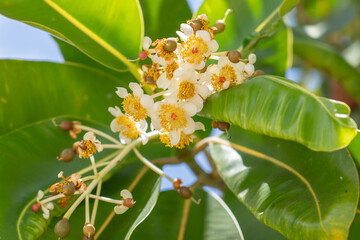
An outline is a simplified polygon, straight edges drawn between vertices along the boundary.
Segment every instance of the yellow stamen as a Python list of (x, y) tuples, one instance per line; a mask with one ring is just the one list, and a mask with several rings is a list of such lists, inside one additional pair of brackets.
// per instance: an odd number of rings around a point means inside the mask
[(202, 62), (206, 56), (204, 56), (209, 50), (209, 48), (206, 42), (200, 37), (196, 37), (195, 35), (191, 35), (186, 41), (182, 43), (180, 49), (180, 53), (183, 58), (184, 61), (189, 63), (192, 64), (198, 64)]
[(177, 95), (179, 99), (183, 100), (187, 100), (195, 96), (195, 85), (193, 83), (186, 81), (182, 81), (179, 85), (179, 90), (178, 95)]
[(142, 106), (140, 102), (140, 98), (131, 94), (130, 94), (126, 96), (127, 97), (123, 100), (122, 104), (124, 111), (129, 115), (136, 121), (143, 120), (146, 118), (147, 110)]
[(81, 144), (85, 144), (86, 148), (87, 149), (81, 149), (81, 152), (79, 156), (81, 158), (88, 158), (95, 153), (96, 153), (96, 146), (91, 142), (93, 141), (87, 140), (83, 140), (82, 139)]
[(165, 69), (167, 79), (170, 80), (173, 78), (173, 74), (175, 70), (179, 68), (179, 66), (177, 62), (175, 61), (171, 62), (173, 63), (167, 64), (167, 65)]
[(187, 120), (185, 116), (185, 111), (183, 108), (177, 107), (173, 104), (162, 104), (160, 109), (159, 112), (160, 124), (161, 124), (165, 131), (173, 131), (186, 126), (187, 122)]
[(124, 136), (130, 139), (135, 139), (139, 137), (140, 133), (134, 121), (133, 121), (128, 117), (123, 115), (119, 115), (116, 120), (116, 122), (119, 127), (119, 132), (121, 132), (123, 136)]
[(211, 79), (211, 84), (215, 91), (219, 92), (223, 89), (223, 85), (225, 81), (229, 81), (230, 82), (230, 86), (235, 86), (237, 82), (237, 77), (235, 71), (235, 70), (232, 65), (227, 64), (221, 68), (219, 75), (216, 74), (212, 74)]
[(169, 133), (165, 133), (161, 135), (160, 136), (160, 141), (166, 145), (164, 146), (171, 147), (175, 147), (179, 149), (185, 148), (187, 146), (192, 142), (192, 137), (190, 133), (190, 135), (186, 135), (182, 130), (181, 133), (180, 140), (178, 144), (174, 146), (175, 145), (171, 145), (171, 141), (170, 138)]
[[(153, 64), (146, 72), (145, 70), (142, 76), (142, 79), (145, 84), (156, 87), (156, 82), (158, 79), (161, 73), (161, 71), (159, 69), (157, 64)], [(153, 81), (153, 84), (151, 84), (147, 81), (145, 79), (147, 76), (152, 77)]]

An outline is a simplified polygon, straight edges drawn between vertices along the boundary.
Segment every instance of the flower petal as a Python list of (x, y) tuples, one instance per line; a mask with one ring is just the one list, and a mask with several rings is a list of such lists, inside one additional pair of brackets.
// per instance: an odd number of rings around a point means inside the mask
[(94, 141), (96, 138), (94, 133), (92, 132), (88, 132), (84, 135), (83, 139), (86, 140)]
[(145, 94), (141, 97), (140, 102), (140, 104), (145, 108), (148, 110), (148, 111), (153, 109), (154, 101), (152, 97), (149, 95)]
[(208, 46), (211, 52), (216, 52), (218, 50), (219, 46), (219, 45), (216, 40), (210, 40), (212, 41), (208, 42)]
[(171, 145), (176, 145), (178, 144), (180, 140), (181, 134), (180, 130), (176, 130), (178, 131), (173, 131), (169, 132), (170, 142), (171, 140)]
[(204, 30), (199, 30), (197, 31), (196, 32), (196, 37), (198, 37), (202, 38), (205, 42), (209, 42), (211, 39), (209, 32), (208, 32)]
[(195, 130), (200, 130), (205, 131), (206, 129), (205, 130), (205, 125), (201, 122), (195, 122)]
[(120, 196), (124, 199), (128, 199), (129, 198), (133, 199), (133, 197), (131, 193), (131, 192), (126, 189), (124, 189), (120, 192)]
[(244, 69), (247, 73), (248, 75), (252, 75), (254, 73), (255, 69), (253, 65), (249, 64), (245, 65)]
[(128, 210), (128, 207), (121, 205), (119, 206), (115, 206), (114, 209), (115, 213), (118, 214), (122, 214)]
[(52, 210), (54, 209), (54, 204), (52, 203), (47, 203), (45, 206), (47, 209)]
[(191, 118), (187, 118), (187, 123), (185, 127), (183, 129), (184, 133), (188, 135), (193, 133), (195, 130), (195, 123), (193, 119)]
[(167, 89), (170, 85), (171, 81), (167, 79), (165, 71), (164, 73), (162, 73), (156, 82), (156, 83), (159, 88)]
[(150, 37), (145, 36), (143, 39), (142, 43), (143, 47), (144, 50), (148, 50), (152, 43), (152, 41)]
[(111, 130), (114, 132), (118, 132), (119, 128), (118, 124), (117, 123), (116, 119), (113, 119), (110, 125)]
[(111, 107), (108, 108), (108, 111), (115, 117), (120, 116), (118, 115), (123, 115), (122, 111), (118, 108), (120, 107), (115, 106), (115, 108)]
[(248, 56), (249, 64), (254, 64), (256, 61), (256, 55), (252, 53)]
[(126, 88), (121, 87), (117, 87), (117, 89), (116, 93), (120, 98), (124, 98), (129, 94)]
[(193, 34), (193, 32), (194, 34), (193, 29), (190, 25), (186, 24), (185, 25), (184, 23), (180, 25), (180, 30), (187, 36), (189, 36)]
[(134, 82), (130, 82), (129, 84), (129, 88), (133, 91), (134, 96), (136, 96), (140, 98), (141, 98), (143, 94), (143, 90), (139, 84)]
[(187, 102), (189, 103), (185, 103), (183, 106), (183, 107), (189, 116), (193, 116), (197, 113), (197, 109), (196, 105), (192, 104), (194, 103)]
[(38, 202), (43, 198), (44, 194), (45, 193), (41, 190), (39, 190), (37, 194), (37, 199), (36, 197), (37, 201)]

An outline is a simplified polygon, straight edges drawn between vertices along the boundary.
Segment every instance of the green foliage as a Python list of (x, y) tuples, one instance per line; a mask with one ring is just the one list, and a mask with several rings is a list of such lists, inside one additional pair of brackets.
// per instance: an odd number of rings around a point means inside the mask
[(143, 34), (143, 22), (141, 10), (137, 1), (117, 0), (110, 0), (89, 2), (85, 0), (73, 2), (68, 0), (64, 1), (58, 1), (50, 0), (40, 1), (35, 4), (30, 0), (22, 0), (18, 1), (13, 0), (9, 1), (2, 1), (0, 4), (0, 13), (6, 16), (23, 22), (46, 31), (74, 45), (88, 55), (100, 62), (112, 68), (118, 69), (129, 68), (133, 68), (132, 64), (126, 58), (135, 59), (140, 49), (141, 41)]
[[(0, 118), (0, 135), (34, 122), (60, 115), (72, 115), (97, 121), (108, 125), (112, 118), (106, 108), (117, 104), (115, 91), (117, 87), (121, 86), (126, 87), (125, 83), (133, 78), (126, 73), (122, 73), (121, 80), (100, 70), (85, 65), (73, 63), (67, 63), (61, 64), (45, 62), (32, 62), (12, 60), (2, 60), (0, 63), (0, 68), (3, 69), (0, 73), (0, 93), (1, 97), (0, 106), (3, 112)], [(20, 111), (19, 106), (24, 106)]]
[(360, 92), (360, 74), (358, 70), (352, 66), (332, 47), (328, 44), (314, 39), (296, 36), (294, 39), (294, 53), (299, 57), (311, 65), (323, 71), (341, 83), (352, 97), (358, 101), (356, 102), (360, 102), (360, 97), (358, 93)]
[[(134, 233), (134, 239), (178, 239), (182, 234), (184, 239), (207, 239), (211, 240), (222, 239), (243, 239), (241, 230), (233, 215), (221, 198), (216, 195), (204, 192), (203, 190), (197, 190), (194, 194), (194, 198), (199, 200), (201, 204), (196, 204), (189, 199), (184, 201), (176, 192), (172, 191), (161, 192), (158, 203), (149, 217)], [(166, 225), (166, 231), (164, 228)]]
[[(194, 132), (198, 137), (189, 148), (181, 151), (165, 147), (157, 138), (142, 146), (134, 145), (145, 157), (159, 165), (185, 162), (197, 176), (197, 181), (191, 188), (194, 194), (192, 200), (183, 200), (176, 191), (160, 192), (161, 177), (145, 167), (131, 151), (104, 176), (101, 195), (119, 200), (121, 189), (130, 189), (136, 202), (133, 208), (111, 220), (99, 237), (101, 239), (262, 239), (358, 239), (360, 223), (357, 207), (359, 194), (359, 177), (355, 165), (360, 169), (360, 138), (355, 121), (349, 117), (350, 109), (346, 104), (319, 96), (282, 77), (266, 75), (251, 78), (242, 84), (215, 94), (205, 101), (203, 111), (193, 118), (206, 126), (206, 132)], [(154, 40), (175, 36), (180, 24), (192, 17), (186, 0), (104, 0), (92, 1), (46, 0), (42, 1), (18, 0), (0, 1), (1, 14), (51, 33), (55, 37), (66, 63), (33, 62), (14, 60), (0, 60), (0, 107), (2, 114), (0, 118), (0, 192), (0, 239), (56, 239), (53, 228), (77, 197), (72, 197), (65, 209), (56, 204), (49, 220), (30, 210), (39, 189), (45, 190), (57, 181), (57, 172), (64, 171), (65, 177), (79, 171), (83, 177), (91, 175), (90, 160), (76, 158), (70, 163), (59, 162), (56, 158), (64, 148), (71, 148), (74, 141), (69, 134), (54, 126), (51, 118), (61, 115), (70, 115), (65, 119), (78, 120), (116, 138), (109, 128), (112, 117), (107, 108), (122, 103), (115, 93), (117, 87), (127, 87), (129, 82), (141, 81), (141, 65), (148, 62), (134, 61), (142, 49), (143, 33)], [(238, 49), (245, 58), (254, 51), (257, 56), (256, 69), (264, 70), (268, 74), (284, 75), (292, 63), (292, 54), (342, 83), (346, 90), (360, 103), (359, 71), (353, 67), (324, 39), (313, 39), (296, 35), (294, 42), (291, 28), (285, 24), (282, 17), (298, 4), (300, 0), (205, 0), (195, 15), (208, 14), (210, 26), (223, 17), (227, 9), (233, 9), (227, 17), (225, 31), (214, 36), (220, 46), (219, 52)], [(327, 36), (350, 21), (354, 14), (345, 18), (337, 16), (334, 7), (339, 1), (303, 1), (295, 14), (307, 13), (297, 18), (299, 25), (313, 23), (330, 14), (336, 14), (324, 20), (329, 25), (325, 32)], [(209, 138), (212, 119), (232, 123), (228, 135), (233, 147), (211, 143), (215, 138)], [(70, 218), (72, 231), (68, 239), (81, 239), (84, 222), (85, 203), (81, 203)], [(194, 161), (193, 155), (207, 148), (205, 143), (210, 143), (209, 162), (218, 169), (207, 175)], [(114, 204), (100, 203), (95, 224), (97, 232), (113, 212)], [(113, 156), (123, 152), (117, 144), (117, 148), (96, 153), (96, 162), (103, 161), (109, 154)], [(200, 187), (205, 185), (216, 187), (223, 191), (223, 198), (203, 191)], [(114, 144), (102, 137), (97, 135), (103, 144)], [(342, 19), (340, 24), (331, 24), (332, 19)], [(147, 88), (149, 94), (153, 94), (153, 89)], [(66, 118), (56, 118), (57, 123)]]
[(241, 146), (240, 154), (229, 146), (221, 145), (211, 145), (210, 151), (221, 176), (227, 185), (234, 193), (253, 213), (259, 220), (280, 232), (289, 239), (346, 239), (350, 225), (354, 217), (358, 201), (359, 187), (357, 171), (347, 151), (341, 150), (329, 153), (312, 151), (299, 144), (291, 142), (259, 135), (235, 127), (230, 130), (231, 141)]
[(303, 144), (311, 149), (319, 151), (331, 151), (342, 148), (348, 145), (357, 133), (356, 124), (349, 116), (350, 110), (348, 106), (342, 103), (329, 100), (325, 98), (316, 96), (308, 90), (302, 88), (295, 83), (283, 78), (274, 76), (260, 76), (230, 89), (214, 95), (209, 98), (200, 115), (221, 121), (229, 122), (248, 130), (267, 135), (299, 142)]

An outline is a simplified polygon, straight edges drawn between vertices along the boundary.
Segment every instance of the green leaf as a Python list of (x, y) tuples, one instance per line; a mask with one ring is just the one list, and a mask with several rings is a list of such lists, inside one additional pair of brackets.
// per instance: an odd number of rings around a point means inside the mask
[(262, 223), (244, 206), (228, 188), (224, 194), (223, 199), (234, 214), (241, 227), (245, 239), (257, 240), (266, 239), (286, 240), (287, 239), (278, 232)]
[(203, 109), (200, 113), (203, 116), (221, 121), (225, 121), (241, 127), (247, 130), (266, 135), (290, 140), (298, 142), (314, 150), (321, 151), (333, 151), (347, 146), (355, 136), (357, 131), (356, 123), (349, 117), (350, 110), (348, 106), (343, 103), (317, 96), (293, 82), (281, 77), (264, 75), (257, 77), (227, 90), (213, 95), (207, 99)]
[(281, 22), (280, 28), (274, 35), (269, 38), (262, 39), (255, 47), (255, 53), (257, 57), (257, 61), (255, 65), (256, 69), (260, 69), (267, 73), (283, 76), (288, 68), (292, 66), (293, 54), (293, 33), (291, 28), (287, 27)]
[(226, 0), (222, 1), (214, 0), (205, 0), (196, 14), (207, 14), (209, 18), (210, 23), (213, 24), (218, 20), (223, 18), (227, 9), (232, 9), (233, 11), (228, 16), (226, 20), (226, 27), (224, 32), (216, 35), (215, 38), (219, 44), (220, 48), (219, 51), (226, 51), (239, 48), (245, 38), (254, 32), (259, 33), (276, 14), (277, 13), (282, 2), (282, 0), (240, 0), (236, 1), (232, 0)]
[(280, 7), (279, 14), (281, 16), (283, 16), (294, 8), (300, 1), (301, 0), (284, 0)]
[(197, 189), (194, 193), (194, 199), (201, 199), (200, 204), (196, 204), (190, 200), (183, 200), (176, 191), (167, 191), (161, 193), (157, 204), (154, 210), (141, 226), (136, 229), (131, 239), (190, 239), (205, 239), (209, 240), (214, 239), (243, 239), (240, 228), (233, 215), (221, 198), (216, 195), (205, 192)]
[(126, 60), (129, 59), (136, 59), (141, 46), (141, 42), (143, 35), (143, 22), (141, 10), (138, 1), (116, 0), (90, 1), (82, 0), (75, 1), (67, 0), (47, 0), (34, 2), (30, 0), (8, 0), (0, 2), (0, 13), (6, 16), (42, 29), (71, 43), (93, 58), (112, 68), (118, 69), (129, 68), (135, 75), (137, 70), (135, 65)]
[(102, 71), (84, 65), (73, 63), (68, 63), (62, 64), (42, 62), (31, 62), (11, 60), (1, 60), (0, 65), (1, 70), (0, 73), (0, 109), (2, 109), (2, 113), (0, 117), (0, 135), (4, 134), (10, 131), (23, 126), (43, 119), (61, 115), (72, 115), (101, 122), (109, 125), (113, 117), (112, 117), (107, 108), (121, 102), (115, 93), (117, 87), (124, 87), (131, 78), (125, 78), (130, 74), (122, 73), (123, 78), (120, 80)]
[(360, 97), (358, 93), (360, 92), (360, 74), (358, 70), (350, 65), (334, 48), (327, 44), (323, 42), (313, 39), (295, 36), (294, 41), (294, 54), (302, 59), (311, 65), (325, 72), (340, 82), (351, 96), (360, 103)]
[(171, 37), (177, 37), (176, 31), (180, 29), (180, 24), (186, 22), (186, 20), (191, 19), (191, 12), (186, 0), (140, 0), (140, 2), (144, 17), (145, 29), (145, 35), (150, 37), (153, 40)]
[(349, 236), (348, 240), (357, 240), (359, 238), (360, 234), (360, 210), (358, 210), (354, 220), (352, 224), (350, 229)]
[(228, 186), (235, 194), (259, 220), (282, 233), (286, 237), (290, 239), (307, 239), (311, 240), (330, 239), (342, 240), (347, 238), (349, 228), (354, 217), (358, 201), (359, 185), (357, 172), (351, 158), (345, 149), (333, 152), (315, 152), (297, 143), (255, 134), (233, 126), (230, 130), (231, 139), (240, 149), (240, 154), (232, 148), (226, 145), (210, 145), (210, 151), (222, 178)]
[[(0, 228), (0, 237), (3, 239), (13, 239), (17, 235), (17, 220), (23, 209), (29, 202), (34, 200), (39, 189), (47, 188), (58, 180), (57, 175), (62, 170), (66, 176), (83, 168), (90, 165), (87, 160), (75, 158), (71, 163), (59, 162), (56, 158), (64, 148), (72, 147), (75, 140), (70, 138), (69, 134), (54, 126), (51, 120), (46, 120), (26, 127), (0, 137), (0, 171), (5, 174), (0, 174), (0, 191), (4, 193), (0, 199), (0, 226), (7, 226)], [(87, 125), (101, 130), (110, 129), (102, 125), (86, 122)], [(96, 160), (100, 160), (106, 154), (114, 152), (110, 150), (106, 150), (96, 155)], [(28, 209), (32, 205), (28, 205), (24, 211), (30, 217), (32, 213)], [(23, 228), (23, 231), (29, 232), (33, 232), (34, 228)], [(44, 225), (40, 225), (35, 231), (42, 231)], [(41, 224), (45, 223), (40, 221)]]
[(360, 172), (360, 135), (358, 131), (358, 134), (356, 136), (349, 145), (348, 148), (349, 151), (352, 156), (355, 163), (359, 172)]

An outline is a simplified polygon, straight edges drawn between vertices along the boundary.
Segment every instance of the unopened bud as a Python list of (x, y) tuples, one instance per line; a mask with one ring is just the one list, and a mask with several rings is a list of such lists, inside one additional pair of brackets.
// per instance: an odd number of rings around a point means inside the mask
[(65, 120), (60, 123), (60, 128), (64, 131), (70, 131), (73, 127), (73, 123), (71, 121)]
[(226, 24), (223, 20), (219, 20), (215, 22), (214, 27), (217, 28), (213, 30), (213, 33), (216, 34), (223, 32), (226, 26)]
[(65, 238), (69, 235), (70, 231), (70, 225), (68, 219), (64, 218), (63, 219), (56, 223), (55, 227), (54, 228), (55, 235), (59, 238)]
[(180, 196), (185, 199), (190, 199), (192, 196), (192, 190), (191, 192), (190, 188), (186, 187), (180, 187), (179, 192)]
[(241, 55), (239, 51), (233, 50), (231, 52), (230, 50), (227, 54), (229, 60), (233, 63), (238, 63), (241, 59)]

